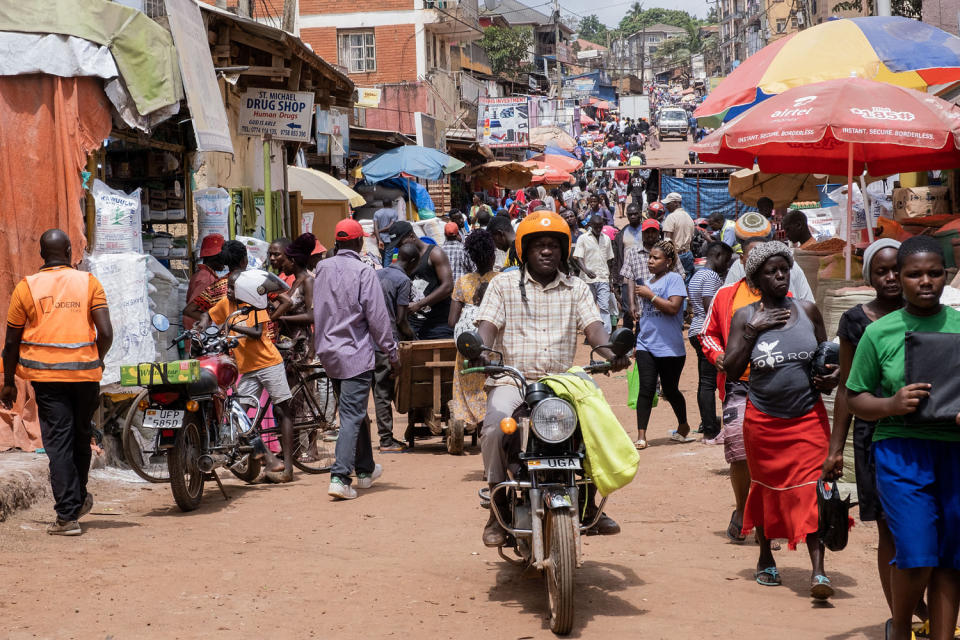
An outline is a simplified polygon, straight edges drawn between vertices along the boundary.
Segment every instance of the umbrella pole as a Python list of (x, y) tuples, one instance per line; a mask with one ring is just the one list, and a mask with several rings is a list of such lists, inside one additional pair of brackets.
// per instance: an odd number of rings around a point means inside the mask
[(848, 158), (846, 212), (846, 223), (845, 228), (846, 234), (845, 259), (845, 280), (851, 280), (852, 243), (852, 213), (853, 209), (852, 196), (853, 165), (854, 153), (854, 144), (850, 143), (848, 149)]
[(874, 241), (874, 232), (870, 198), (867, 192), (866, 184), (864, 175), (860, 175), (860, 184), (864, 201), (864, 205), (866, 218), (868, 241), (871, 245)]

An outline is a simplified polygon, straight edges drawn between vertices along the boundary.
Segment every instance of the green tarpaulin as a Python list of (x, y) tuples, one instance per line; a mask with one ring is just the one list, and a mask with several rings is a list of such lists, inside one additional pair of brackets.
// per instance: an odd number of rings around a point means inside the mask
[(113, 55), (121, 75), (141, 115), (145, 115), (163, 107), (177, 103), (184, 98), (176, 49), (170, 33), (141, 12), (106, 0), (19, 0), (15, 2), (0, 2), (0, 31), (64, 34), (85, 39), (107, 47)]

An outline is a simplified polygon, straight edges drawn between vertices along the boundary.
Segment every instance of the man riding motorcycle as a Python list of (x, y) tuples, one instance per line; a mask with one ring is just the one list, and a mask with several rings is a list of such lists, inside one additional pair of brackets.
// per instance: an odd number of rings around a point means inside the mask
[[(535, 380), (547, 375), (567, 371), (574, 363), (579, 331), (583, 332), (592, 347), (608, 344), (609, 340), (589, 287), (580, 279), (561, 271), (561, 265), (566, 265), (571, 251), (571, 237), (569, 225), (557, 214), (547, 211), (534, 211), (517, 226), (515, 244), (521, 268), (497, 276), (490, 282), (477, 316), (476, 326), (483, 344), (490, 345), (503, 354), (503, 364), (517, 368), (527, 379)], [(506, 480), (508, 458), (500, 423), (503, 418), (510, 417), (523, 402), (521, 392), (507, 379), (488, 379), (487, 384), (487, 405), (480, 440), (486, 479), (491, 488)], [(507, 534), (492, 513), (483, 531), (483, 543), (490, 547), (503, 546)], [(606, 536), (620, 532), (620, 525), (604, 514), (595, 525), (595, 532)], [(613, 362), (613, 372), (628, 367), (629, 357), (616, 357), (610, 349), (601, 346), (596, 353)], [(595, 491), (590, 491), (587, 513), (597, 513), (593, 500)]]

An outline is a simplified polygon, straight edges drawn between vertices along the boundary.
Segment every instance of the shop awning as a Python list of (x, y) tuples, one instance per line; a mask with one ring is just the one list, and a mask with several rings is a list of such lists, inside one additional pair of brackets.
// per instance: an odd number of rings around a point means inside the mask
[(367, 202), (361, 195), (348, 186), (326, 173), (313, 169), (289, 166), (288, 171), (288, 191), (300, 191), (304, 199), (327, 200), (346, 200), (352, 207), (361, 207)]

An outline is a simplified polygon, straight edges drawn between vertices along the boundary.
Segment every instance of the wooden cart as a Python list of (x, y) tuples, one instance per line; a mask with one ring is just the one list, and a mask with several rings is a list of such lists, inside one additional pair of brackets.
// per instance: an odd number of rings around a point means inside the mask
[(400, 373), (395, 384), (395, 406), (399, 413), (408, 415), (408, 427), (405, 438), (412, 449), (416, 435), (445, 435), (447, 448), (450, 453), (459, 454), (463, 452), (465, 433), (470, 433), (475, 446), (477, 434), (476, 425), (466, 425), (459, 421), (451, 421), (448, 405), (452, 397), (453, 380), (457, 354), (454, 340), (449, 339), (399, 342)]

